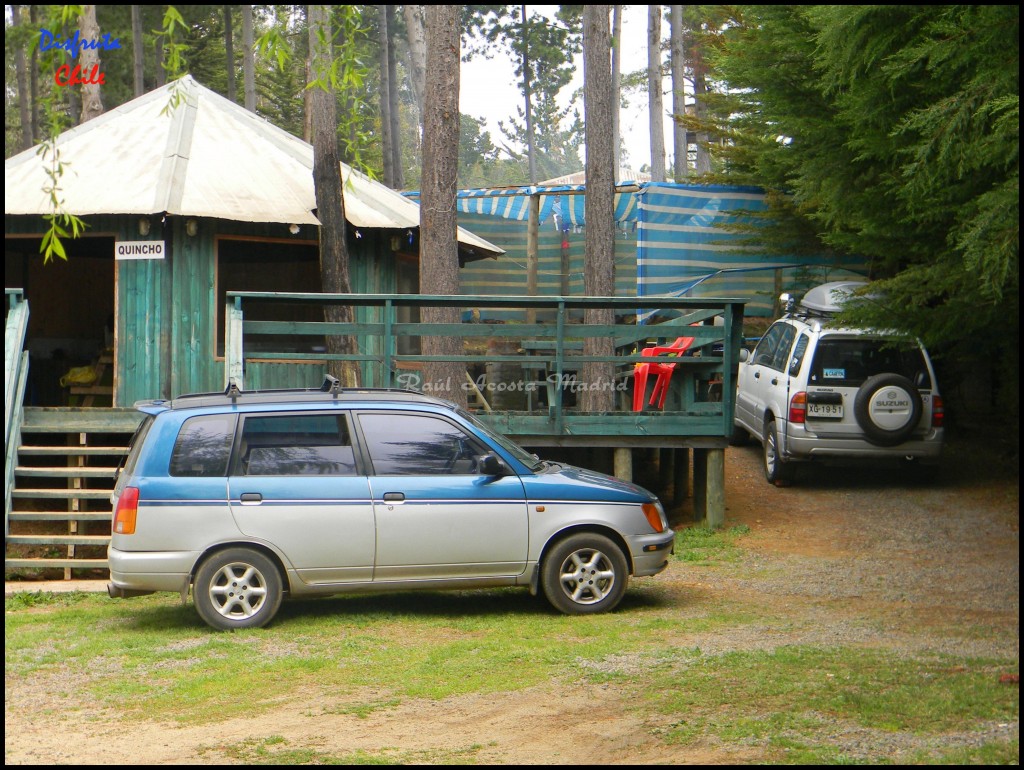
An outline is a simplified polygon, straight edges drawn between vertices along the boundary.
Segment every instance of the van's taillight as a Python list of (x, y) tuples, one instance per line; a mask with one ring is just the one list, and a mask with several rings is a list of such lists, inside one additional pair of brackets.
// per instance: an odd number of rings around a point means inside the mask
[(791, 399), (789, 411), (789, 420), (791, 423), (804, 424), (806, 415), (807, 392), (798, 392)]
[(932, 427), (937, 428), (943, 427), (944, 419), (944, 404), (941, 396), (935, 394), (932, 398)]
[(118, 499), (112, 522), (112, 532), (116, 534), (129, 535), (135, 533), (139, 494), (139, 489), (134, 487), (125, 487)]

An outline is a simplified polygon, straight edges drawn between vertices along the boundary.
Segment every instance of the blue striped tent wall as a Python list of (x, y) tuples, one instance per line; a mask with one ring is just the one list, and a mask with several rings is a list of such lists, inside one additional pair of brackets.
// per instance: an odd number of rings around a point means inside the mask
[[(459, 225), (504, 249), (506, 253), (495, 259), (486, 259), (467, 264), (460, 272), (460, 293), (470, 295), (527, 295), (527, 222), (483, 214), (459, 213)], [(585, 231), (580, 227), (571, 227), (565, 232), (555, 229), (554, 220), (540, 225), (538, 236), (538, 265), (537, 294), (541, 296), (581, 296), (585, 293), (583, 266)], [(622, 296), (636, 294), (635, 249), (635, 233), (633, 223), (624, 222), (617, 227), (615, 244), (616, 294)], [(498, 320), (513, 320), (520, 314), (484, 311), (483, 317)], [(562, 265), (563, 236), (568, 256), (568, 274), (564, 281)]]
[(777, 288), (796, 291), (827, 281), (851, 277), (863, 277), (867, 266), (864, 260), (849, 257), (839, 264), (826, 257), (797, 259), (791, 256), (738, 249), (739, 241), (747, 236), (727, 232), (721, 226), (752, 220), (746, 212), (762, 212), (768, 207), (761, 189), (750, 187), (706, 186), (648, 183), (638, 192), (637, 283), (638, 295), (658, 295), (737, 298), (746, 300), (746, 315), (770, 315)]
[[(778, 290), (798, 292), (825, 281), (864, 277), (869, 269), (866, 261), (858, 258), (803, 257), (738, 249), (742, 235), (727, 232), (722, 226), (752, 218), (746, 212), (762, 212), (768, 207), (762, 189), (754, 187), (642, 183), (616, 196), (616, 295), (658, 296), (663, 295), (740, 299), (746, 302), (746, 315), (770, 316)], [(526, 294), (526, 224), (529, 196), (539, 188), (525, 187), (505, 190), (466, 190), (458, 192), (459, 224), (507, 251), (501, 258), (469, 264), (462, 271), (462, 294)], [(568, 227), (569, 277), (566, 294), (582, 295), (584, 185), (542, 189), (547, 193), (540, 197), (538, 293), (549, 296), (562, 293), (561, 228)]]

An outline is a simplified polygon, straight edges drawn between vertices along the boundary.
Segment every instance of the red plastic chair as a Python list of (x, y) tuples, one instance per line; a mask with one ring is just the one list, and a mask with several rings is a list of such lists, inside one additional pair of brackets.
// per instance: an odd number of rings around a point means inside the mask
[[(663, 409), (667, 396), (670, 380), (676, 364), (655, 362), (651, 363), (642, 362), (635, 364), (634, 373), (634, 388), (633, 411), (643, 411), (647, 379), (652, 374), (657, 376), (651, 394), (649, 405), (653, 405), (657, 402), (657, 409)], [(644, 356), (655, 356), (669, 354), (680, 355), (688, 349), (694, 341), (695, 337), (679, 337), (669, 346), (654, 346), (643, 349), (640, 354)]]

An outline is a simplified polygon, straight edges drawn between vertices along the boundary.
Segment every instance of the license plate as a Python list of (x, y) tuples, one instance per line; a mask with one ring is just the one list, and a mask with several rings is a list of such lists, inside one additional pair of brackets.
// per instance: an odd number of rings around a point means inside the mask
[(841, 419), (844, 415), (844, 408), (842, 404), (819, 403), (807, 403), (807, 417), (823, 419)]

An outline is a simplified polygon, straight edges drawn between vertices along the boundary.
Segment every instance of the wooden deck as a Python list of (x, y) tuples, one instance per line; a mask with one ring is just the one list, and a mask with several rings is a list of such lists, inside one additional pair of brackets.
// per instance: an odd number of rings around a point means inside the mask
[[(468, 373), (483, 360), (494, 371), (503, 370), (504, 381), (484, 381), (481, 396), (515, 386), (535, 386), (522, 409), (483, 409), (478, 417), (524, 446), (574, 449), (607, 447), (615, 449), (615, 475), (631, 479), (633, 449), (693, 450), (693, 487), (699, 517), (713, 527), (724, 521), (724, 453), (732, 427), (736, 370), (742, 341), (743, 301), (657, 297), (535, 297), (321, 294), (228, 291), (226, 313), (225, 385), (232, 381), (244, 390), (251, 379), (261, 388), (275, 387), (269, 372), (283, 362), (310, 368), (310, 383), (320, 381), (328, 360), (354, 361), (360, 365), (364, 384), (385, 387), (409, 385), (408, 374), (433, 358), (413, 352), (427, 336), (461, 338), (465, 354), (444, 359), (464, 363)], [(588, 362), (607, 364), (614, 373), (615, 409), (589, 414), (578, 409), (574, 391), (587, 385), (574, 378)], [(672, 363), (674, 368), (664, 409), (632, 410), (633, 369), (635, 364)], [(334, 335), (352, 335), (358, 340), (358, 354), (331, 355), (298, 347), (271, 350), (262, 340)], [(286, 307), (302, 304), (354, 306), (359, 321), (349, 325), (287, 321)], [(685, 356), (641, 356), (644, 346), (672, 341), (684, 333), (695, 338)], [(461, 309), (463, 323), (431, 324), (408, 320), (428, 307)], [(615, 353), (609, 357), (583, 354), (587, 338), (613, 339)], [(578, 323), (590, 309), (612, 310), (615, 324)], [(262, 320), (246, 319), (245, 307), (259, 304)], [(637, 324), (635, 319), (654, 310), (659, 323)], [(503, 323), (487, 322), (488, 314), (517, 319)], [(266, 320), (268, 308), (282, 308), (276, 320)], [(674, 462), (680, 469), (689, 463)]]

